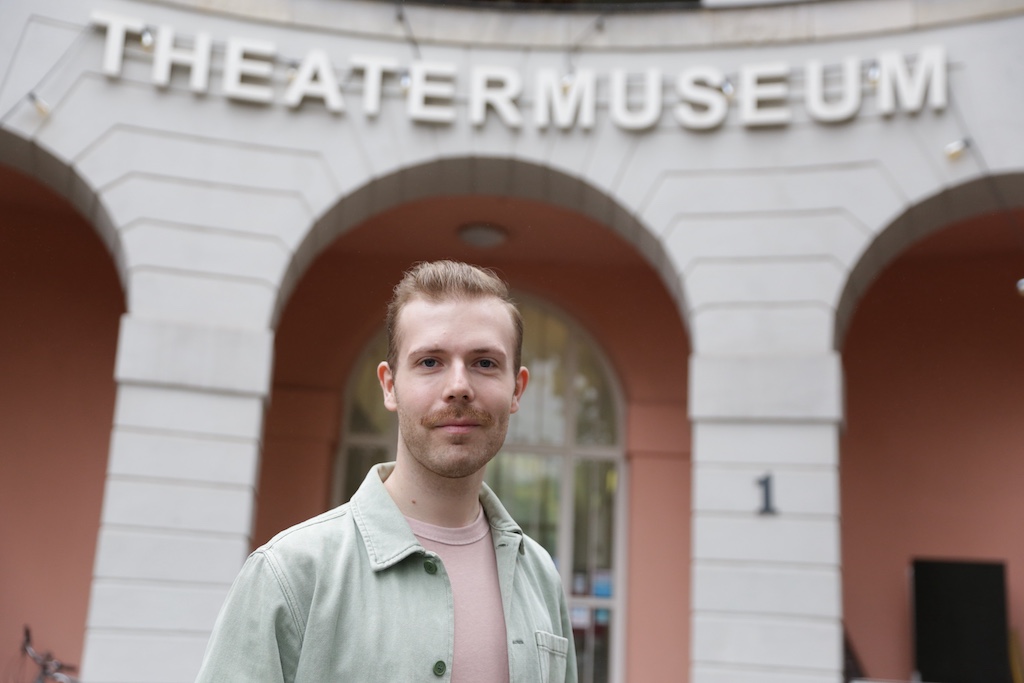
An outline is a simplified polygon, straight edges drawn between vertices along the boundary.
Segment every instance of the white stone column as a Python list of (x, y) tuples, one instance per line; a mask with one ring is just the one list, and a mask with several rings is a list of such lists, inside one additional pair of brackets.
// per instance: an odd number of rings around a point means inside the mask
[(90, 683), (138, 683), (194, 680), (211, 627), (228, 588), (249, 549), (264, 403), (269, 391), (273, 338), (271, 331), (226, 329), (137, 319), (127, 315), (122, 320), (116, 370), (119, 387), (83, 657), (82, 678)]
[(695, 355), (691, 360), (690, 394), (694, 440), (693, 446), (692, 649), (691, 683), (840, 683), (842, 672), (841, 575), (838, 482), (838, 430), (841, 417), (841, 369), (838, 354), (731, 356)]

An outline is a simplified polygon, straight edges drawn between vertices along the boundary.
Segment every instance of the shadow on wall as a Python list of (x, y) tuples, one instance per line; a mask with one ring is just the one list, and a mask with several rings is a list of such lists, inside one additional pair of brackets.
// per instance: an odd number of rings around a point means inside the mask
[[(66, 202), (32, 179), (0, 165), (0, 471), (0, 639), (0, 651), (14, 654), (22, 641), (22, 625), (31, 625), (34, 644), (67, 662), (80, 663), (115, 400), (114, 363), (119, 320), (126, 307), (112, 260), (93, 229)], [(9, 659), (0, 660), (0, 671), (6, 671)]]

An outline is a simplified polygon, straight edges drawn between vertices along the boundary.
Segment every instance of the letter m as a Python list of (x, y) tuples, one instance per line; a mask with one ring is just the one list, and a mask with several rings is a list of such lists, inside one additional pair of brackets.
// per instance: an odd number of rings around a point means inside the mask
[(588, 130), (594, 126), (596, 103), (596, 77), (593, 71), (585, 69), (576, 70), (570, 81), (563, 83), (554, 69), (539, 69), (536, 75), (536, 96), (534, 102), (535, 111), (534, 116), (536, 125), (540, 128), (548, 127), (553, 109), (555, 124), (565, 130), (571, 127), (578, 116), (581, 127)]
[(888, 116), (895, 113), (899, 104), (903, 110), (910, 113), (917, 113), (924, 107), (926, 93), (931, 107), (936, 110), (943, 110), (947, 103), (947, 68), (945, 50), (940, 46), (922, 48), (915, 61), (913, 74), (903, 54), (894, 51), (881, 53), (879, 57), (879, 87), (878, 96), (879, 108), (882, 114)]

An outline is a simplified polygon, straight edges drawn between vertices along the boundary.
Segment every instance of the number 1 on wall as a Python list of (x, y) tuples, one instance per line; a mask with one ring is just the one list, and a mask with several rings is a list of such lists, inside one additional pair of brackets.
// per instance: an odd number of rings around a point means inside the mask
[(775, 515), (779, 511), (774, 507), (773, 496), (773, 482), (771, 472), (756, 480), (758, 485), (761, 489), (762, 493), (762, 505), (759, 511), (759, 515)]

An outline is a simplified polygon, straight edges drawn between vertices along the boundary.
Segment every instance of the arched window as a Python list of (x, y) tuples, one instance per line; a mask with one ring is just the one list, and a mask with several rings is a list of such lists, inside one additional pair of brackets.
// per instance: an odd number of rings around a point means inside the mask
[[(559, 570), (569, 600), (582, 683), (601, 683), (619, 678), (611, 672), (624, 649), (623, 626), (625, 571), (625, 472), (622, 403), (617, 383), (598, 349), (573, 322), (537, 302), (519, 305), (525, 322), (523, 361), (532, 374), (518, 412), (511, 417), (504, 448), (488, 466), (486, 480), (525, 532), (549, 550)], [(383, 332), (368, 345), (350, 381), (344, 429), (335, 470), (334, 495), (337, 504), (352, 496), (372, 464), (393, 459), (397, 441), (397, 417), (383, 407), (375, 366), (387, 355)]]

